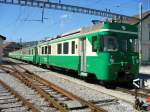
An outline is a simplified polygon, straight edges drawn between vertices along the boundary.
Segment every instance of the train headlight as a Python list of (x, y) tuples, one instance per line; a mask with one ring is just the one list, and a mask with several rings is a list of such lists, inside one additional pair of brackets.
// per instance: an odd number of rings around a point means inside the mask
[(135, 56), (132, 57), (133, 64), (139, 64), (139, 58)]
[(114, 60), (112, 56), (111, 55), (110, 62), (111, 64), (114, 63)]
[(136, 63), (138, 64), (139, 63), (139, 59), (136, 59)]

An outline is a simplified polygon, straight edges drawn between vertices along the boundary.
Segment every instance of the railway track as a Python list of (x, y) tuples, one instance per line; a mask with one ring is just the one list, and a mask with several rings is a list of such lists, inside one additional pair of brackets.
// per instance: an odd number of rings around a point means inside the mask
[(32, 73), (26, 69), (20, 66), (15, 63), (16, 64), (11, 66), (13, 67), (9, 67), (3, 66), (1, 64), (0, 68), (6, 72), (14, 76), (20, 80), (22, 82), (29, 87), (33, 89), (50, 104), (48, 105), (54, 107), (58, 110), (62, 112), (75, 111), (73, 110), (81, 111), (83, 110), (95, 112), (107, 112), (107, 111), (100, 107), (99, 107), (93, 103), (92, 103), (81, 98), (65, 90), (50, 82), (44, 79), (33, 73)]
[[(137, 89), (137, 93), (135, 93), (135, 89), (129, 89), (117, 87), (115, 90), (120, 91), (124, 92), (122, 93), (127, 93), (134, 96), (137, 94), (137, 96), (144, 98), (148, 98), (146, 97), (150, 96), (150, 90), (148, 89), (143, 88), (139, 89)], [(23, 67), (20, 66), (20, 68), (21, 68), (26, 71), (29, 72), (31, 71), (29, 71)]]
[[(150, 90), (148, 89), (143, 88), (141, 89), (137, 89), (137, 96), (144, 98), (148, 98), (146, 97), (150, 96)], [(135, 96), (135, 89), (129, 89), (117, 87), (115, 90), (117, 91), (121, 91), (121, 92), (130, 94), (131, 95)], [(23, 67), (21, 66), (19, 66), (21, 69), (25, 71), (30, 73), (30, 71), (29, 71)], [(14, 64), (18, 64), (17, 65), (19, 64), (13, 62)], [(12, 63), (12, 62), (8, 62), (11, 63)], [(31, 72), (31, 74), (32, 74), (32, 73)]]
[(123, 88), (116, 88), (117, 91), (119, 91), (130, 94), (134, 96), (136, 95), (143, 98), (148, 98), (146, 97), (150, 96), (150, 90), (148, 89), (143, 88), (139, 89), (137, 89), (137, 93), (136, 94), (135, 89), (131, 89), (131, 90)]
[(9, 86), (4, 82), (1, 79), (0, 82), (0, 112), (18, 112), (16, 111), (20, 112), (18, 111), (25, 112), (31, 111), (34, 112), (39, 112), (37, 108), (31, 103), (24, 98), (24, 97), (17, 93), (14, 89)]
[[(148, 89), (143, 88), (139, 89), (137, 89), (137, 93), (135, 93), (135, 89), (129, 89), (117, 87), (115, 90), (120, 91), (124, 93), (127, 93), (134, 96), (136, 95), (143, 98), (148, 98), (146, 97), (150, 96), (150, 90)], [(31, 72), (26, 69), (20, 66), (20, 68), (21, 68), (27, 71), (27, 72)]]

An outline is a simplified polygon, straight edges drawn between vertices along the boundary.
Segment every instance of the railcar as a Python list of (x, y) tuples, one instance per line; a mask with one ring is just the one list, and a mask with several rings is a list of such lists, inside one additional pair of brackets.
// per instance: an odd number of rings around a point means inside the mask
[(30, 47), (22, 48), (22, 49), (12, 52), (9, 53), (9, 57), (10, 57), (21, 60), (28, 62), (33, 63), (35, 58), (35, 52), (36, 46), (32, 46)]
[(33, 46), (30, 46), (32, 47), (29, 47), (21, 49), (21, 53), (22, 51), (21, 56), (21, 60), (23, 60), (27, 62), (33, 63), (34, 62), (35, 52), (35, 48), (37, 47)]
[[(138, 54), (135, 50), (136, 43), (138, 38), (137, 28), (135, 25), (131, 25), (122, 23), (108, 22), (104, 22), (102, 23), (96, 24), (88, 27), (84, 27), (74, 31), (58, 36), (54, 39), (48, 40), (45, 42), (39, 44), (35, 47), (34, 48), (34, 57), (32, 61), (33, 63), (53, 67), (58, 67), (64, 69), (72, 70), (77, 71), (80, 76), (88, 77), (86, 78), (88, 79), (96, 79), (101, 81), (110, 83), (115, 82), (128, 82), (133, 80), (133, 79), (138, 77), (139, 71), (139, 58)], [(23, 51), (21, 55), (24, 55)]]
[(21, 52), (20, 50), (16, 50), (18, 51), (11, 52), (9, 53), (9, 57), (17, 59), (21, 59), (20, 51)]

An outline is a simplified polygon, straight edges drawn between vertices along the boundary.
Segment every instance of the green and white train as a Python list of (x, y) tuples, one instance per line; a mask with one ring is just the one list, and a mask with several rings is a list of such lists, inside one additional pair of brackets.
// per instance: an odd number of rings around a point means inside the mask
[(120, 82), (132, 81), (133, 79), (138, 77), (139, 71), (139, 57), (137, 52), (135, 51), (136, 41), (138, 38), (138, 30), (136, 26), (127, 24), (111, 22), (104, 22), (102, 23), (96, 24), (89, 27), (84, 27), (72, 32), (67, 33), (56, 37), (55, 39), (47, 40), (46, 42), (40, 43), (35, 46), (30, 47), (21, 49), (17, 51), (11, 52), (9, 53), (9, 57), (15, 58), (21, 60), (27, 61), (35, 64), (44, 65), (51, 67), (55, 67), (70, 70), (77, 71), (78, 75), (88, 77), (89, 80), (94, 78), (101, 81), (106, 82)]

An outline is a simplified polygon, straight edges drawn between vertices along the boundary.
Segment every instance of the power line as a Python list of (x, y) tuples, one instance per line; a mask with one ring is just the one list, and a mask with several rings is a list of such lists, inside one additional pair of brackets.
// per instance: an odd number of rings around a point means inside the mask
[(42, 8), (42, 10), (41, 19), (24, 19), (24, 21), (39, 21), (43, 23), (44, 21), (44, 19), (48, 19), (49, 18), (45, 18), (44, 15), (44, 8)]
[(0, 0), (0, 3), (9, 4), (17, 5), (28, 6), (32, 7), (45, 8), (60, 10), (72, 12), (87, 14), (92, 15), (101, 16), (111, 18), (124, 20), (131, 19), (135, 19), (135, 18), (124, 15), (114, 13), (105, 11), (98, 10), (89, 8), (82, 7), (78, 6), (68, 5), (60, 3), (55, 3), (47, 1), (47, 2), (42, 1), (28, 0)]

